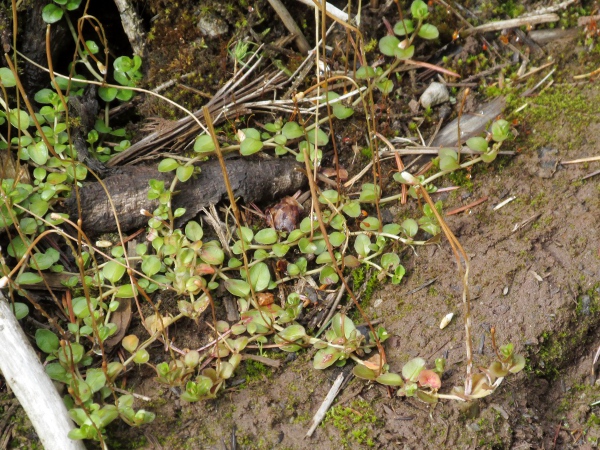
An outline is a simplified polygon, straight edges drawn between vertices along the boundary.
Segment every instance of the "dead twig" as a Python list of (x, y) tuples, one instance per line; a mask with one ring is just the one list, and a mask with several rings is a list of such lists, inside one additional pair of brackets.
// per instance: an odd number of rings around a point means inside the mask
[(324, 400), (314, 416), (309, 429), (305, 437), (311, 437), (314, 432), (325, 416), (326, 413), (330, 407), (339, 392), (339, 391), (344, 380), (344, 376), (343, 372), (339, 374)]
[(142, 25), (142, 21), (138, 15), (130, 0), (114, 0), (120, 14), (122, 25), (132, 47), (134, 54), (144, 58), (144, 56), (146, 37)]
[(488, 197), (486, 196), (471, 203), (467, 205), (461, 207), (455, 208), (446, 212), (446, 216), (454, 215), (464, 211), (466, 211), (473, 207), (478, 205), (488, 200)]
[(284, 25), (295, 37), (295, 42), (299, 50), (303, 55), (307, 55), (311, 49), (310, 45), (303, 34), (301, 30), (287, 9), (280, 0), (268, 0), (270, 4), (282, 21)]
[(593, 156), (595, 157), (590, 157), (572, 160), (566, 161), (561, 161), (560, 164), (574, 164), (590, 162), (595, 161), (600, 161), (600, 156)]
[(519, 27), (525, 25), (532, 25), (555, 22), (559, 21), (560, 17), (556, 14), (550, 13), (548, 14), (542, 14), (535, 16), (521, 17), (514, 19), (492, 22), (468, 29), (460, 33), (464, 36), (477, 33), (484, 33), (494, 31), (498, 31), (510, 28)]

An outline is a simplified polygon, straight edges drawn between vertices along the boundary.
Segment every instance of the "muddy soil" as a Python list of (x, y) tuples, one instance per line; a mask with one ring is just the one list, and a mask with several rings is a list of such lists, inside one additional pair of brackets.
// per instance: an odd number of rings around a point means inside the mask
[[(180, 401), (178, 393), (155, 383), (153, 370), (143, 369), (128, 385), (153, 400), (137, 405), (158, 414), (154, 423), (138, 429), (117, 422), (108, 430), (110, 449), (212, 449), (235, 448), (258, 449), (329, 449), (352, 448), (408, 449), (435, 448), (545, 449), (596, 448), (600, 437), (600, 385), (593, 376), (592, 360), (600, 344), (600, 187), (598, 175), (582, 181), (582, 177), (598, 169), (598, 162), (569, 165), (560, 162), (599, 155), (600, 151), (600, 91), (596, 80), (575, 82), (571, 75), (590, 71), (600, 67), (600, 51), (596, 40), (590, 48), (581, 32), (569, 40), (552, 42), (532, 64), (533, 68), (550, 57), (557, 61), (554, 86), (539, 89), (530, 97), (521, 97), (517, 91), (500, 92), (508, 98), (507, 115), (519, 136), (505, 147), (516, 156), (499, 158), (491, 164), (474, 166), (469, 178), (462, 175), (441, 181), (442, 186), (459, 185), (460, 190), (435, 195), (434, 200), (443, 200), (445, 212), (485, 197), (486, 201), (446, 220), (470, 257), (475, 364), (485, 366), (494, 358), (490, 331), (493, 326), (499, 344), (510, 342), (528, 359), (525, 371), (508, 378), (496, 393), (485, 399), (468, 404), (444, 400), (433, 407), (415, 400), (390, 396), (386, 388), (353, 378), (340, 393), (331, 413), (310, 439), (305, 437), (312, 418), (340, 371), (348, 373), (349, 367), (317, 371), (312, 368), (311, 352), (301, 353), (296, 359), (284, 358), (278, 370), (250, 360), (234, 379), (232, 385), (215, 400), (190, 404)], [(393, 337), (384, 344), (391, 370), (397, 372), (408, 359), (419, 356), (430, 362), (441, 356), (448, 358), (443, 384), (445, 388), (464, 383), (465, 353), (461, 284), (449, 244), (444, 239), (439, 245), (401, 251), (407, 274), (399, 286), (385, 285), (377, 288), (365, 305), (368, 317), (379, 320)], [(202, 38), (210, 55), (222, 54), (243, 11), (215, 5), (210, 11), (228, 24), (228, 33), (212, 39), (197, 34), (197, 28), (182, 26), (188, 33), (184, 42), (169, 35), (163, 42), (148, 41), (150, 58), (161, 64), (150, 71), (153, 84), (160, 84), (162, 75), (200, 51), (190, 45)], [(416, 203), (394, 206), (385, 211), (397, 220), (418, 216)], [(205, 329), (193, 325), (174, 334), (187, 336), (182, 348), (202, 342)], [(30, 437), (22, 426), (7, 448), (27, 448)], [(491, 89), (473, 93), (472, 112), (490, 99)], [(400, 100), (408, 104), (428, 82), (424, 81)], [(439, 322), (449, 312), (456, 314), (448, 327), (440, 331)], [(374, 14), (367, 22), (377, 24), (367, 35), (378, 36), (382, 33)], [(397, 13), (393, 7), (384, 14), (393, 24)], [(547, 71), (532, 76), (530, 86), (541, 80)], [(435, 127), (423, 127), (426, 142)], [(406, 111), (405, 105), (391, 104), (392, 109)], [(212, 79), (200, 88), (210, 92)], [(511, 201), (499, 209), (494, 207), (510, 197)], [(159, 17), (155, 32), (165, 25)], [(156, 105), (146, 104), (147, 110), (157, 111)], [(496, 73), (486, 84), (499, 81)], [(510, 114), (525, 104), (523, 111)]]

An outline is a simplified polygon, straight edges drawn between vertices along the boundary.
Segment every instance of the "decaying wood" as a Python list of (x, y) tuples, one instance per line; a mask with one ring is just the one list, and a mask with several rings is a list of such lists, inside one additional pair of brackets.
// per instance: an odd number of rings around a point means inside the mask
[[(506, 101), (503, 97), (499, 97), (472, 113), (462, 115), (460, 124), (461, 134), (461, 141), (464, 142), (471, 137), (481, 134), (489, 123), (495, 119), (504, 109)], [(456, 119), (442, 129), (431, 144), (434, 147), (451, 147), (457, 144), (458, 122)]]
[[(238, 159), (226, 161), (228, 173), (236, 198), (242, 198), (246, 203), (273, 200), (293, 193), (304, 185), (305, 177), (296, 164), (285, 159), (253, 161), (246, 159)], [(159, 205), (156, 200), (148, 200), (149, 180), (154, 179), (164, 181), (167, 189), (174, 175), (161, 173), (153, 166), (131, 166), (123, 169), (123, 173), (107, 177), (104, 182), (114, 205), (122, 231), (144, 226), (149, 219), (140, 213), (141, 208), (151, 212)], [(185, 208), (186, 212), (178, 221), (182, 223), (196, 216), (202, 208), (215, 204), (227, 197), (222, 174), (218, 162), (214, 161), (201, 166), (201, 173), (184, 183), (178, 183), (172, 203), (173, 209)], [(80, 191), (81, 213), (84, 232), (93, 233), (111, 232), (117, 230), (114, 214), (106, 193), (100, 182), (86, 184)], [(75, 198), (70, 198), (65, 205), (72, 219), (77, 217), (77, 204)]]
[(146, 37), (142, 25), (142, 21), (133, 6), (131, 0), (114, 0), (120, 14), (122, 25), (132, 47), (134, 54), (144, 58)]

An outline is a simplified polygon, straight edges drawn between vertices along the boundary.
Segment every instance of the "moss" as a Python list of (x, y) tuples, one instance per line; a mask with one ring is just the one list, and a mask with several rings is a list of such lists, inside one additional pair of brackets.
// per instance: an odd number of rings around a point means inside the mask
[[(535, 129), (535, 133), (531, 133), (527, 141), (535, 147), (539, 147), (551, 142), (564, 147), (568, 150), (577, 148), (594, 138), (586, 132), (590, 125), (600, 113), (599, 101), (600, 95), (596, 94), (584, 95), (580, 89), (573, 87), (561, 86), (556, 88), (552, 87), (541, 92), (531, 103), (530, 107), (516, 115), (528, 128)], [(564, 127), (573, 131), (564, 134)]]
[(565, 325), (564, 331), (553, 334), (547, 331), (541, 334), (539, 338), (541, 344), (537, 353), (531, 357), (526, 366), (526, 371), (551, 380), (557, 378), (563, 366), (575, 357), (574, 353), (577, 349), (582, 348), (589, 339), (589, 330), (594, 327), (600, 312), (598, 290), (600, 283), (596, 284), (585, 292), (590, 299), (589, 310), (584, 312), (583, 296), (579, 296), (576, 308), (576, 322)]
[(263, 376), (268, 378), (272, 376), (272, 369), (265, 365), (257, 361), (249, 360), (245, 361), (246, 378), (246, 382), (249, 383), (256, 380), (262, 380)]
[(332, 425), (340, 431), (341, 443), (344, 448), (356, 448), (356, 445), (371, 447), (375, 446), (373, 428), (382, 425), (382, 422), (377, 418), (371, 405), (367, 402), (363, 400), (354, 400), (348, 408), (341, 405), (331, 408), (327, 413), (321, 427)]

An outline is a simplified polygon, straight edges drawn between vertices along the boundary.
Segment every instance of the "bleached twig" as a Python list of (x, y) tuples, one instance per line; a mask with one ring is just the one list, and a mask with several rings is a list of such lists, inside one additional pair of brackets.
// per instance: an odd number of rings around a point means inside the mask
[(542, 14), (537, 16), (521, 17), (514, 19), (500, 21), (487, 23), (473, 28), (464, 30), (462, 34), (466, 35), (478, 33), (484, 33), (494, 31), (498, 31), (510, 28), (519, 27), (525, 25), (533, 25), (545, 23), (556, 22), (560, 20), (559, 16), (556, 14)]
[(341, 386), (344, 380), (344, 376), (343, 373), (340, 373), (314, 416), (309, 429), (305, 437), (310, 437), (314, 432), (319, 424), (320, 424), (329, 408), (339, 392)]

